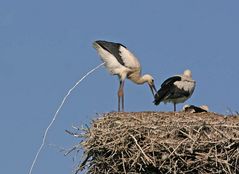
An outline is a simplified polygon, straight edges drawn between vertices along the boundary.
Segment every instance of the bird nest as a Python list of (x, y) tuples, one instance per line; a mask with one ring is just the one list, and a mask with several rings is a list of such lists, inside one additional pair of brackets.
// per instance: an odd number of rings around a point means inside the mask
[(81, 163), (76, 168), (76, 173), (82, 170), (86, 169), (87, 173), (94, 174), (143, 174), (176, 173), (231, 173), (239, 173), (239, 120), (238, 116), (229, 116), (225, 117), (214, 113), (189, 113), (181, 112), (177, 113), (163, 112), (145, 112), (125, 113), (112, 112), (103, 115), (92, 121), (91, 127), (87, 127), (74, 132), (66, 131), (70, 134), (81, 139), (81, 142), (70, 151), (82, 148), (84, 153)]

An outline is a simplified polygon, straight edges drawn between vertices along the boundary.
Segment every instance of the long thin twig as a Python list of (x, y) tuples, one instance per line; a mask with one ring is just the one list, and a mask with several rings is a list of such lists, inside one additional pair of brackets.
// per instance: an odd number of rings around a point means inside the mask
[(104, 63), (104, 62), (94, 68), (84, 75), (81, 79), (77, 81), (73, 87), (71, 88), (70, 89), (63, 99), (60, 105), (55, 113), (53, 118), (52, 120), (46, 129), (44, 133), (43, 140), (42, 138), (42, 143), (36, 154), (36, 155), (33, 161), (29, 171), (29, 174), (31, 174), (34, 166), (41, 151), (45, 144), (46, 139), (48, 132), (50, 128), (53, 124), (56, 119), (58, 114), (65, 102), (67, 98), (71, 93), (78, 85), (82, 80), (83, 80), (89, 75), (99, 68), (106, 63)]
[(152, 164), (154, 164), (152, 160), (147, 156), (141, 147), (138, 143), (135, 137), (131, 134), (129, 134), (133, 139), (135, 142), (135, 143), (138, 147), (142, 153), (145, 157), (146, 160)]
[(122, 156), (122, 161), (124, 173), (127, 174), (127, 172), (125, 166), (125, 162), (123, 161), (125, 161), (123, 152), (121, 152)]

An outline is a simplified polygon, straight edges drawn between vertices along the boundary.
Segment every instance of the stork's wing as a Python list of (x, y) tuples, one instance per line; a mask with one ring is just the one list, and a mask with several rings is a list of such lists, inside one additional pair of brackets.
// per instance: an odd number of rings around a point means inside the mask
[(125, 64), (122, 59), (120, 53), (119, 49), (121, 48), (119, 47), (125, 47), (125, 46), (119, 43), (110, 42), (106, 41), (98, 40), (99, 41), (94, 41), (99, 45), (105, 50), (112, 54), (117, 60), (121, 65), (125, 66)]
[(175, 88), (174, 82), (182, 80), (181, 79), (181, 77), (179, 76), (174, 76), (172, 77), (171, 77), (167, 79), (162, 83), (161, 87), (155, 95), (154, 98), (155, 98), (154, 102), (156, 106), (157, 105), (162, 101), (167, 98), (171, 95), (171, 91)]
[(140, 64), (138, 60), (127, 48), (122, 45), (120, 45), (119, 49), (120, 53), (119, 53), (123, 62), (124, 62), (124, 66), (128, 67), (129, 68), (140, 68)]
[(164, 99), (175, 99), (184, 97), (188, 97), (190, 96), (190, 92), (188, 91), (186, 91), (177, 87), (178, 86), (173, 85), (170, 89), (169, 93), (165, 97)]
[(123, 67), (124, 67), (110, 51), (103, 46), (104, 44), (101, 43), (97, 41), (93, 43), (93, 47), (97, 50), (98, 54), (99, 54), (102, 61), (105, 62), (105, 65), (108, 70), (111, 74), (116, 74), (120, 73), (117, 71), (122, 68)]
[[(97, 44), (106, 51), (112, 55), (112, 56), (109, 57), (114, 57), (118, 62), (119, 63), (124, 66), (131, 69), (132, 68), (140, 68), (140, 64), (136, 57), (123, 45), (119, 43), (110, 42), (106, 41), (99, 40), (94, 42)], [(97, 45), (94, 46), (97, 47)], [(99, 49), (100, 48), (96, 49), (99, 50)], [(111, 61), (113, 61), (112, 59)]]
[(170, 86), (168, 85), (172, 86), (174, 82), (182, 80), (181, 79), (181, 77), (179, 76), (174, 76), (172, 77), (171, 77), (167, 79), (162, 83), (161, 87)]

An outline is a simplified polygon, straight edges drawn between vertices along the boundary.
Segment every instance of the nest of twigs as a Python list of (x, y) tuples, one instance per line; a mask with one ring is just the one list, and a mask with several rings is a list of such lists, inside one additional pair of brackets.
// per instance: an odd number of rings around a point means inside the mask
[(238, 116), (229, 116), (225, 117), (214, 113), (189, 113), (181, 112), (177, 113), (151, 112), (123, 113), (113, 112), (104, 115), (94, 120), (90, 126), (74, 133), (66, 131), (76, 137), (81, 138), (81, 142), (73, 149), (83, 148), (84, 155), (82, 161), (76, 168), (76, 173), (86, 168), (87, 173), (94, 174), (139, 174), (180, 173), (194, 173), (198, 174), (213, 173), (231, 173), (229, 174), (239, 173), (239, 120)]

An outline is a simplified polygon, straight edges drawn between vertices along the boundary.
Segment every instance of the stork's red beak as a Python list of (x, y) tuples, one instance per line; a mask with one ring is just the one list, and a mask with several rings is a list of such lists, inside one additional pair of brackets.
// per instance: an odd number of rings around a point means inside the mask
[[(157, 91), (154, 84), (151, 85), (150, 83), (149, 86), (154, 97), (156, 93), (157, 93)], [(155, 91), (155, 94), (154, 93)]]

